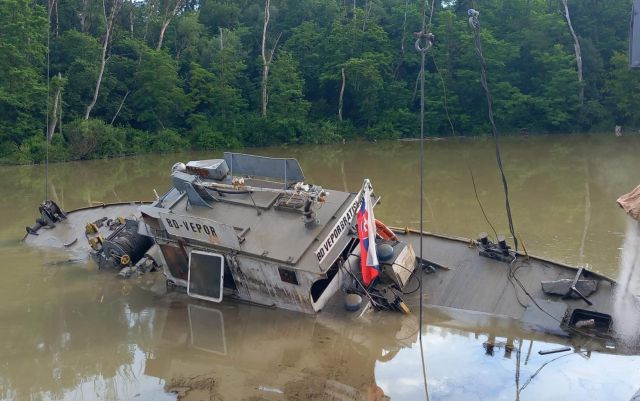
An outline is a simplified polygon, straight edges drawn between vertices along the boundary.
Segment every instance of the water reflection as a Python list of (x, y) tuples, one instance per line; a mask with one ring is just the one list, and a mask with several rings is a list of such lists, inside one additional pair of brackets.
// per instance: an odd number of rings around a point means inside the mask
[[(181, 294), (158, 297), (153, 291), (123, 288), (124, 282), (104, 275), (99, 284), (93, 285), (91, 301), (62, 304), (56, 299), (49, 305), (33, 305), (29, 312), (34, 315), (30, 325), (3, 329), (4, 347), (0, 375), (0, 398), (20, 400), (72, 399), (101, 400), (223, 399), (227, 400), (424, 400), (416, 317), (376, 313), (357, 323), (325, 316), (314, 317), (234, 303), (215, 305), (191, 301)], [(433, 309), (427, 309), (423, 340), (431, 400), (506, 399), (597, 400), (630, 399), (640, 378), (637, 368), (640, 358), (586, 352), (573, 343), (574, 350), (563, 354), (539, 355), (537, 351), (558, 348), (556, 340), (539, 334), (533, 337), (506, 322), (470, 321)], [(81, 284), (59, 272), (53, 279), (66, 281), (71, 290)], [(1, 320), (12, 319), (5, 310)]]
[[(142, 355), (136, 355), (136, 348), (148, 338), (152, 337), (154, 318), (154, 309), (149, 307), (150, 298), (127, 298), (122, 296), (129, 291), (128, 285), (111, 280), (95, 281), (96, 272), (87, 265), (79, 269), (66, 269), (58, 267), (43, 267), (35, 276), (28, 273), (22, 276), (27, 281), (16, 286), (21, 296), (13, 298), (13, 302), (0, 307), (1, 335), (0, 348), (0, 398), (16, 400), (65, 399), (71, 390), (80, 395), (86, 390), (94, 396), (100, 394), (101, 399), (122, 399), (123, 391), (135, 384), (136, 376), (133, 367), (143, 361)], [(134, 344), (123, 342), (133, 331), (141, 338)], [(38, 288), (41, 283), (53, 286), (44, 290)], [(14, 268), (20, 264), (11, 264), (6, 267)]]
[[(588, 357), (584, 354), (572, 352), (554, 355), (539, 355), (537, 351), (552, 349), (558, 345), (535, 341), (514, 339), (515, 350), (510, 357), (501, 350), (488, 356), (481, 347), (488, 337), (484, 335), (457, 333), (438, 327), (431, 327), (424, 338), (431, 399), (444, 400), (517, 400), (591, 400), (629, 400), (634, 393), (640, 375), (635, 367), (640, 360), (636, 357), (630, 358), (594, 353)], [(420, 359), (416, 357), (416, 347), (408, 350), (402, 350), (399, 355), (387, 364), (378, 366), (376, 372), (377, 383), (395, 400), (416, 400), (425, 398), (420, 373)], [(518, 359), (517, 349), (523, 351)], [(499, 336), (497, 340), (508, 341)]]
[(209, 384), (204, 378), (213, 378), (215, 387), (209, 390), (228, 399), (261, 399), (265, 397), (278, 397), (282, 399), (318, 399), (381, 400), (388, 399), (376, 385), (374, 375), (376, 355), (382, 355), (381, 344), (375, 344), (363, 337), (363, 333), (354, 332), (352, 336), (346, 336), (312, 318), (303, 318), (298, 314), (253, 307), (225, 305), (215, 309), (207, 305), (176, 302), (167, 307), (160, 339), (151, 351), (153, 358), (149, 360), (145, 368), (145, 374), (166, 379), (166, 389), (180, 393), (187, 399), (198, 399), (191, 392), (202, 393), (202, 384)]

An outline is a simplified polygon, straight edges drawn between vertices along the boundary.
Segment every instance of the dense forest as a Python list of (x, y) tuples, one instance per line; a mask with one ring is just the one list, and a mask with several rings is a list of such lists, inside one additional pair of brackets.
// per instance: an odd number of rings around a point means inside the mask
[(421, 30), (422, 16), (433, 14), (430, 30), (435, 36), (434, 46), (426, 58), (426, 130), (432, 136), (486, 135), (489, 131), (487, 108), (466, 10), (472, 7), (480, 12), (482, 43), (499, 131), (555, 133), (608, 130), (617, 124), (629, 129), (640, 128), (640, 71), (629, 71), (627, 57), (631, 0), (464, 0), (434, 1), (412, 0), (64, 0), (0, 0), (0, 160), (12, 163), (43, 162), (49, 137), (49, 159), (56, 161), (186, 149), (215, 149), (276, 144), (322, 143), (360, 138), (368, 140), (416, 137), (419, 129), (419, 84), (420, 56), (414, 48), (414, 33)]

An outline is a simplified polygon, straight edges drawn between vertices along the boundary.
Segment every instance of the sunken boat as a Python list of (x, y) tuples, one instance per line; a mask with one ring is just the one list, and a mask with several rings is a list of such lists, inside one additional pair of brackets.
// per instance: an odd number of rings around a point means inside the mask
[[(171, 188), (153, 202), (103, 205), (66, 212), (49, 200), (40, 206), (41, 216), (34, 226), (28, 228), (24, 241), (31, 246), (52, 246), (90, 254), (101, 269), (115, 269), (122, 277), (161, 269), (165, 277), (167, 291), (185, 292), (186, 296), (214, 303), (231, 300), (340, 319), (358, 319), (373, 310), (394, 310), (407, 313), (422, 307), (509, 320), (528, 330), (564, 337), (583, 337), (600, 340), (603, 349), (617, 348), (617, 352), (637, 353), (640, 334), (636, 330), (621, 336), (616, 323), (640, 320), (640, 301), (632, 287), (582, 267), (575, 267), (533, 256), (512, 249), (504, 237), (492, 238), (483, 232), (474, 240), (401, 228), (388, 227), (374, 218), (374, 208), (380, 199), (367, 179), (358, 193), (329, 190), (305, 182), (303, 171), (295, 159), (266, 157), (226, 152), (224, 158), (177, 163), (171, 169)], [(622, 314), (617, 311), (620, 304), (626, 305)]]

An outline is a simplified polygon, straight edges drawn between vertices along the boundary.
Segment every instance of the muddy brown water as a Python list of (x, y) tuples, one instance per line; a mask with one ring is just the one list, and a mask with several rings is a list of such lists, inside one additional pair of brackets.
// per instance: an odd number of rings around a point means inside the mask
[[(0, 400), (415, 400), (426, 399), (416, 317), (379, 314), (368, 323), (349, 325), (333, 320), (227, 302), (217, 305), (195, 302), (180, 293), (161, 297), (154, 291), (163, 281), (152, 276), (122, 281), (60, 251), (30, 249), (20, 243), (26, 225), (32, 222), (45, 190), (43, 166), (0, 167), (0, 269)], [(640, 183), (640, 137), (576, 136), (505, 138), (502, 148), (516, 230), (530, 253), (585, 266), (615, 278), (626, 219), (614, 200)], [(564, 341), (550, 337), (534, 337), (478, 316), (473, 324), (427, 309), (422, 340), (430, 400), (629, 400), (640, 388), (640, 357), (574, 352), (539, 356), (538, 351), (559, 347)], [(375, 215), (389, 225), (418, 227), (418, 142), (383, 142), (371, 144), (255, 149), (254, 154), (298, 157), (309, 182), (336, 189), (358, 191), (365, 176), (371, 179), (377, 194), (383, 197)], [(490, 230), (477, 205), (469, 171), (473, 171), (480, 200), (497, 231), (507, 233), (503, 197), (491, 141), (480, 139), (426, 143), (424, 229), (467, 237)], [(48, 195), (68, 210), (96, 202), (152, 199), (154, 188), (160, 193), (168, 187), (169, 167), (176, 161), (220, 156), (215, 153), (162, 155), (50, 165)]]

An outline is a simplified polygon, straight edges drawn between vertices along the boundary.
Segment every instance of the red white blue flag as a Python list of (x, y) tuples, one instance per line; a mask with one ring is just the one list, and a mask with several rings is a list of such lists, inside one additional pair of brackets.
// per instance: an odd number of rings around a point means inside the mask
[(362, 196), (362, 200), (357, 217), (358, 237), (359, 235), (361, 254), (360, 253), (361, 267), (361, 271), (364, 284), (368, 286), (379, 274), (379, 264), (377, 256), (375, 243), (376, 229), (375, 220), (373, 211), (372, 192), (372, 188), (368, 178), (364, 182)]

